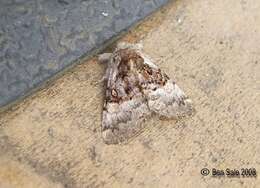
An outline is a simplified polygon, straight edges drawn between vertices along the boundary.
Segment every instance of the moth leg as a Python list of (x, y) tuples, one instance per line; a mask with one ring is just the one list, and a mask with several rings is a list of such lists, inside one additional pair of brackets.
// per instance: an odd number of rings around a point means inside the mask
[(108, 63), (108, 62), (110, 59), (112, 55), (112, 53), (102, 53), (104, 54), (100, 54), (98, 57), (98, 61), (101, 63)]
[[(98, 56), (98, 62), (102, 63), (103, 64), (108, 64), (109, 61), (113, 54), (111, 53), (104, 53), (99, 55)], [(97, 85), (105, 81), (107, 81), (108, 77), (109, 77), (109, 73), (110, 69), (107, 68), (105, 74), (101, 79), (102, 80), (97, 81), (96, 85)]]

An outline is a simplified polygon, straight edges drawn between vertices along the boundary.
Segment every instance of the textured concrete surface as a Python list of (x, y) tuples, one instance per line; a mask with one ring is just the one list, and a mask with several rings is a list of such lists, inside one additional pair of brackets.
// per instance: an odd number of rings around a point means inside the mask
[[(191, 117), (177, 122), (171, 121), (164, 121), (154, 118), (147, 122), (144, 130), (125, 145), (107, 146), (102, 141), (100, 132), (101, 114), (104, 89), (102, 84), (98, 82), (104, 74), (105, 66), (97, 63), (95, 58), (76, 66), (50, 85), (22, 102), (11, 110), (1, 114), (0, 121), (0, 144), (1, 164), (5, 164), (5, 168), (0, 170), (0, 180), (2, 184), (15, 187), (20, 187), (30, 183), (36, 185), (40, 182), (44, 185), (70, 187), (217, 187), (259, 187), (260, 182), (259, 177), (255, 178), (215, 178), (201, 175), (201, 168), (234, 169), (248, 168), (255, 167), (259, 176), (260, 168), (260, 99), (259, 95), (260, 67), (260, 51), (259, 47), (260, 39), (260, 2), (256, 0), (240, 1), (234, 0), (212, 1), (199, 0), (195, 1), (181, 0), (171, 4), (131, 31), (121, 40), (134, 41), (139, 41), (143, 43), (145, 52), (154, 58), (162, 69), (166, 71), (191, 98), (194, 102), (197, 112)], [(6, 174), (15, 173), (14, 179), (6, 178)]]
[(2, 0), (0, 3), (0, 107), (5, 105), (14, 100), (27, 94), (32, 89), (38, 86), (61, 70), (75, 62), (81, 57), (86, 55), (90, 55), (93, 50), (100, 48), (105, 41), (114, 37), (134, 23), (143, 18), (153, 11), (167, 2), (167, 0), (78, 0), (74, 1), (62, 0), (47, 1), (43, 0), (16, 0), (10, 1)]
[(18, 187), (25, 188), (62, 188), (63, 186), (62, 184), (58, 183), (54, 183), (42, 176), (39, 176), (30, 166), (22, 164), (14, 160), (10, 159), (10, 155), (9, 157), (2, 157), (1, 155), (0, 160), (0, 187), (3, 188), (14, 188)]

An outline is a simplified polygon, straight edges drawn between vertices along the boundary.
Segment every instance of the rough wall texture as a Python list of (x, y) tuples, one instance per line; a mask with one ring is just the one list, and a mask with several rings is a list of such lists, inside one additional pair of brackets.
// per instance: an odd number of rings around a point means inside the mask
[(167, 2), (167, 0), (78, 0), (74, 1), (64, 0), (41, 0), (37, 1), (31, 0), (15, 0), (9, 1), (2, 0), (0, 3), (0, 107), (24, 95), (44, 81), (74, 62), (82, 56), (87, 55), (94, 49), (98, 48), (106, 41), (126, 29), (132, 24), (140, 20), (159, 7)]
[[(18, 187), (26, 187), (30, 182), (38, 188), (39, 180), (44, 181), (46, 185), (69, 187), (122, 187), (126, 188), (157, 187), (211, 187), (215, 188), (222, 187), (260, 187), (260, 178), (214, 178), (210, 176), (201, 176), (201, 168), (233, 169), (248, 168), (254, 167), (260, 174), (260, 121), (259, 117), (260, 111), (259, 83), (260, 79), (260, 53), (259, 49), (260, 39), (260, 2), (256, 0), (241, 1), (235, 0), (224, 0), (220, 1), (210, 0), (181, 0), (171, 4), (146, 22), (130, 32), (123, 40), (138, 41), (140, 36), (146, 53), (153, 57), (161, 68), (166, 71), (191, 98), (194, 102), (197, 111), (194, 116), (177, 122), (152, 119), (146, 123), (146, 129), (125, 145), (108, 146), (103, 143), (100, 132), (101, 117), (104, 89), (102, 84), (97, 82), (103, 76), (106, 66), (98, 64), (95, 59), (76, 66), (51, 85), (29, 97), (14, 109), (2, 114), (0, 118), (0, 160), (5, 164), (5, 168), (0, 170), (0, 182), (12, 186), (14, 181)], [(18, 168), (25, 166), (19, 173), (10, 165), (19, 163)], [(11, 155), (13, 161), (5, 162)], [(13, 178), (2, 178), (8, 176)]]

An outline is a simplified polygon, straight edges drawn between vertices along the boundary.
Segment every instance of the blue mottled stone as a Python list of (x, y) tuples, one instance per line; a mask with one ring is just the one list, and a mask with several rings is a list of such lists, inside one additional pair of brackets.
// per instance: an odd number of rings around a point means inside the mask
[(169, 0), (77, 0), (73, 1), (65, 0), (55, 0), (51, 1), (41, 0), (2, 0), (0, 3), (0, 107), (1, 107), (25, 95), (31, 90), (57, 73), (74, 62), (83, 55), (88, 53), (97, 48), (102, 44), (144, 17)]

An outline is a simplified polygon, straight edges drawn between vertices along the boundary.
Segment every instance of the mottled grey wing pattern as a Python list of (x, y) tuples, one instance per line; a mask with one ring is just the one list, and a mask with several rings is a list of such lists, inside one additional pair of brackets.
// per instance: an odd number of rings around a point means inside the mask
[(153, 113), (154, 113), (167, 118), (176, 118), (192, 113), (192, 107), (191, 102), (177, 85), (147, 57), (137, 48), (133, 45), (129, 44), (124, 45), (120, 44), (113, 54), (109, 56), (107, 72), (106, 73), (107, 82), (106, 95), (103, 112), (102, 123), (102, 134), (105, 141), (108, 144), (121, 142), (132, 136), (142, 128), (142, 122)]

